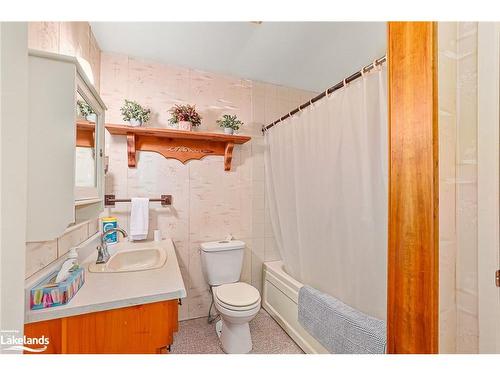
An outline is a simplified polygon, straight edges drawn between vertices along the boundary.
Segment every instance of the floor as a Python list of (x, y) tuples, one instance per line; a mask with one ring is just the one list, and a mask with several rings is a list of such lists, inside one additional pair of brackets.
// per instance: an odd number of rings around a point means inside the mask
[[(208, 324), (206, 317), (179, 322), (179, 331), (175, 334), (171, 352), (175, 354), (224, 354), (215, 331), (215, 323)], [(257, 315), (250, 323), (250, 327), (253, 344), (252, 354), (303, 354), (303, 352), (270, 315), (262, 308)]]

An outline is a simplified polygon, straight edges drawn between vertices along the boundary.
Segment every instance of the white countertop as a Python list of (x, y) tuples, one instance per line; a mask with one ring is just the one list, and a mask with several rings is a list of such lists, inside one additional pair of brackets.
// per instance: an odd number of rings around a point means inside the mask
[[(129, 272), (103, 273), (93, 273), (88, 271), (88, 265), (96, 261), (96, 252), (92, 252), (81, 264), (85, 269), (85, 283), (68, 304), (61, 306), (38, 310), (30, 310), (28, 298), (25, 315), (25, 323), (29, 323), (94, 312), (175, 299), (186, 297), (186, 291), (179, 267), (173, 243), (170, 239), (157, 242), (124, 242), (108, 247), (111, 255), (122, 249), (144, 248), (144, 246), (150, 244), (156, 247), (161, 247), (166, 250), (167, 258), (165, 265), (159, 269)], [(31, 282), (26, 291), (28, 297), (30, 289), (35, 282)]]

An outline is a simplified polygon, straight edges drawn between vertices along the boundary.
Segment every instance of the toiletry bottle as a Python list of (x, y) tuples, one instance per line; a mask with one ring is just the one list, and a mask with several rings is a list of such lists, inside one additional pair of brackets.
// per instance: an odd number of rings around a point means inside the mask
[(69, 250), (67, 259), (66, 260), (62, 265), (60, 270), (57, 275), (55, 281), (57, 283), (64, 281), (69, 277), (71, 271), (75, 266), (78, 267), (78, 257), (77, 248), (74, 247)]

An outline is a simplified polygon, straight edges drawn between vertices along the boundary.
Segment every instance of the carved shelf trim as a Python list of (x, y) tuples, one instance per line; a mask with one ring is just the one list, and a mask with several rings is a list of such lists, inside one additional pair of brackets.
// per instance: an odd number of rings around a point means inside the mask
[(156, 152), (167, 158), (172, 158), (185, 163), (190, 160), (198, 160), (208, 155), (218, 155), (224, 157), (224, 170), (228, 172), (231, 168), (232, 154), (235, 144), (243, 144), (249, 141), (252, 137), (239, 135), (229, 135), (218, 133), (212, 133), (192, 131), (186, 131), (158, 128), (131, 127), (122, 125), (106, 124), (106, 129), (113, 135), (123, 135), (127, 137), (128, 166), (133, 168), (137, 166), (136, 157), (137, 151), (147, 151)]

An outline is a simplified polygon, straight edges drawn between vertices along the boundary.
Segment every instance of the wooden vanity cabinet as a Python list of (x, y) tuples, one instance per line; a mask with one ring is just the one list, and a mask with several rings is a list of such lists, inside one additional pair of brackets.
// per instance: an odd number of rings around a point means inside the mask
[(170, 300), (109, 310), (26, 324), (24, 333), (28, 337), (38, 337), (42, 335), (49, 338), (50, 342), (48, 348), (43, 354), (152, 354), (166, 353), (173, 342), (173, 335), (178, 329), (178, 300)]

